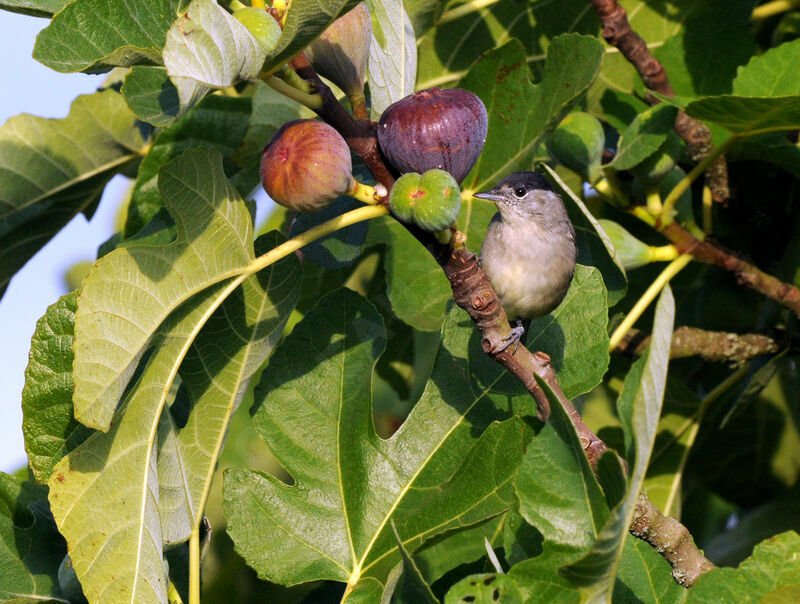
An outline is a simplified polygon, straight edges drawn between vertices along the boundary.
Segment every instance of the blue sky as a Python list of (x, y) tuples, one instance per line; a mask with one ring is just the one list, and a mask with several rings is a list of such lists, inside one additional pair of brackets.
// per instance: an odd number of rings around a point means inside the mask
[[(25, 465), (26, 461), (22, 432), (21, 394), (31, 337), (37, 321), (49, 306), (68, 290), (63, 278), (67, 270), (77, 262), (95, 260), (97, 247), (113, 233), (119, 205), (128, 191), (131, 182), (122, 177), (115, 177), (107, 187), (99, 207), (90, 222), (80, 214), (38, 253), (14, 278), (0, 303), (0, 332), (3, 344), (0, 350), (0, 471), (13, 471)], [(72, 101), (77, 95), (94, 92), (104, 77), (81, 74), (60, 74), (36, 62), (31, 56), (37, 33), (48, 24), (48, 20), (0, 11), (0, 72), (4, 78), (0, 96), (0, 123), (17, 114), (24, 113), (53, 118), (61, 118), (67, 114)], [(260, 187), (256, 196), (258, 203), (257, 222), (263, 220), (271, 206)]]

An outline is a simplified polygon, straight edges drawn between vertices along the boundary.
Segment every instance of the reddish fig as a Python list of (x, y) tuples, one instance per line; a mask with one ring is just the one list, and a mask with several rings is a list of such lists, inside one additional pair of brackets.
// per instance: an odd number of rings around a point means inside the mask
[(366, 5), (362, 2), (330, 25), (305, 51), (306, 56), (319, 74), (335, 83), (350, 97), (362, 95), (369, 53), (372, 30), (370, 13)]
[(449, 172), (460, 185), (480, 155), (486, 138), (488, 122), (487, 112), (480, 98), (471, 92), (458, 88), (444, 90), (433, 88), (412, 94), (389, 106), (380, 118), (377, 135), (381, 150), (389, 162), (401, 173), (414, 172), (423, 173), (435, 168)]
[(261, 163), (261, 178), (264, 189), (275, 202), (290, 209), (309, 212), (321, 209), (339, 196), (348, 192), (356, 183), (351, 174), (352, 166), (349, 148), (339, 133), (328, 124), (314, 120), (295, 120), (286, 123), (278, 130), (263, 151)]
[(390, 207), (395, 216), (403, 222), (414, 223), (424, 230), (431, 232), (441, 231), (449, 227), (457, 217), (460, 207), (460, 190), (452, 175), (442, 170), (432, 169), (422, 175), (413, 172), (402, 175), (395, 183), (390, 193)]

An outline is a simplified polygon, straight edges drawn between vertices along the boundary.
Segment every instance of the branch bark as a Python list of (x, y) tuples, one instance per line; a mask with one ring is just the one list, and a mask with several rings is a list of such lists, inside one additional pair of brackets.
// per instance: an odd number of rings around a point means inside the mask
[[(468, 313), (481, 333), (483, 350), (520, 380), (537, 404), (537, 416), (545, 422), (550, 414), (549, 400), (536, 382), (534, 374), (539, 376), (554, 392), (572, 420), (590, 465), (595, 469), (599, 457), (609, 447), (593, 433), (561, 389), (548, 355), (541, 352), (530, 353), (523, 345), (517, 348), (509, 347), (499, 353), (493, 352), (510, 332), (510, 323), (487, 277), (478, 264), (477, 257), (461, 245), (442, 244), (432, 234), (410, 225), (404, 225), (435, 258), (450, 282), (455, 302)], [(375, 124), (366, 120), (357, 120), (344, 110), (301, 52), (290, 64), (298, 74), (309, 82), (324, 100), (322, 108), (317, 111), (318, 115), (341, 133), (352, 149), (364, 162), (378, 182), (390, 189), (396, 178), (378, 149)], [(678, 544), (673, 544), (670, 535), (664, 535), (662, 540), (670, 546), (694, 549), (694, 559), (699, 557), (705, 560), (707, 568), (713, 568), (712, 563), (705, 559), (689, 537)], [(691, 569), (683, 567), (684, 562), (679, 558), (668, 559), (673, 566), (673, 575), (691, 574)], [(663, 517), (651, 502), (649, 509), (653, 518)], [(451, 241), (463, 241), (463, 236), (456, 232)], [(678, 521), (670, 518), (671, 522), (683, 527)], [(657, 522), (651, 526), (662, 526)]]
[[(671, 344), (670, 359), (697, 356), (707, 361), (732, 363), (740, 365), (757, 356), (774, 353), (786, 347), (786, 342), (781, 342), (777, 338), (762, 334), (743, 334), (709, 331), (691, 327), (683, 326), (675, 330)], [(647, 350), (650, 342), (650, 336), (638, 330), (632, 329), (614, 351), (639, 356)]]
[[(603, 28), (602, 35), (609, 44), (617, 48), (636, 70), (647, 88), (668, 97), (675, 96), (666, 72), (661, 64), (650, 52), (645, 41), (630, 26), (625, 9), (615, 0), (589, 0), (601, 21)], [(698, 162), (709, 155), (713, 150), (711, 131), (704, 123), (689, 116), (681, 110), (678, 114), (674, 126), (676, 131), (687, 144), (687, 153), (692, 160)], [(730, 196), (728, 184), (727, 164), (724, 157), (720, 156), (709, 167), (706, 173), (706, 179), (715, 201), (722, 202)], [(656, 97), (649, 96), (648, 100), (652, 105), (660, 102)]]

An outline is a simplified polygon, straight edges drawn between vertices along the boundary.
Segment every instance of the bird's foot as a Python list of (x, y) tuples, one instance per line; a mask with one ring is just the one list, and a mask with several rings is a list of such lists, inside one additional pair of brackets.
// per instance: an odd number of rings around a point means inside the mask
[(495, 353), (499, 353), (505, 350), (513, 344), (514, 348), (512, 353), (516, 353), (520, 340), (524, 334), (525, 330), (520, 319), (516, 319), (516, 326), (512, 328), (510, 333), (502, 338), (503, 342), (500, 347)]

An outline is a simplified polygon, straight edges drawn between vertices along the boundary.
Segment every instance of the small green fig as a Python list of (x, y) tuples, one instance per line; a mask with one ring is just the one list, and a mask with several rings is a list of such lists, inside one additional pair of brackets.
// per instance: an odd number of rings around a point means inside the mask
[(404, 174), (396, 181), (390, 193), (390, 208), (396, 217), (403, 222), (414, 223), (425, 231), (436, 232), (446, 229), (455, 221), (460, 209), (460, 190), (453, 176), (444, 170), (432, 169), (422, 175), (412, 172)]
[(350, 151), (345, 141), (335, 129), (326, 123), (316, 120), (304, 119), (287, 122), (275, 134), (263, 151), (260, 170), (263, 188), (276, 203), (293, 210), (309, 212), (320, 209), (355, 186)]
[(671, 172), (680, 157), (681, 149), (681, 143), (680, 139), (676, 133), (670, 132), (666, 140), (656, 152), (634, 167), (629, 171), (646, 187), (657, 185), (665, 176)]
[(558, 161), (577, 173), (585, 180), (592, 181), (599, 171), (605, 142), (605, 137), (602, 124), (597, 118), (590, 114), (582, 112), (575, 112), (566, 116), (553, 133), (547, 143), (547, 147), (550, 152)]
[(648, 245), (637, 239), (623, 227), (614, 221), (600, 218), (599, 223), (614, 245), (618, 259), (626, 271), (654, 262), (672, 260), (678, 256), (677, 250), (673, 245), (669, 245), (657, 247)]
[(333, 82), (350, 97), (363, 94), (363, 90), (372, 33), (371, 17), (367, 6), (362, 2), (330, 25), (305, 51), (305, 55), (319, 74)]
[(246, 27), (255, 38), (268, 50), (272, 50), (275, 46), (282, 32), (281, 28), (277, 21), (268, 13), (264, 9), (256, 7), (243, 7), (233, 12), (233, 17)]

